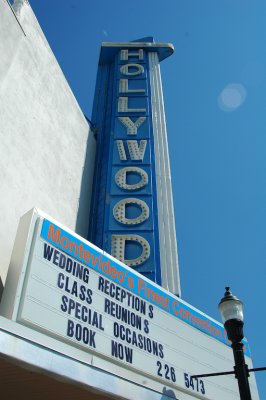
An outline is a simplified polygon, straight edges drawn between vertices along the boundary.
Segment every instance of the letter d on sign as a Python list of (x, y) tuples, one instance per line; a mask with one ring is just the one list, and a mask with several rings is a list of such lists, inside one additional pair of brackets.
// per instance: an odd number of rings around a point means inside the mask
[[(133, 234), (123, 234), (119, 235), (112, 235), (112, 248), (111, 252), (112, 256), (116, 258), (127, 265), (131, 267), (137, 266), (141, 264), (147, 260), (150, 256), (150, 246), (146, 239), (141, 236)], [(126, 246), (130, 244), (130, 242), (134, 242), (139, 244), (142, 248), (142, 252), (139, 257), (132, 259), (125, 259), (125, 254)]]

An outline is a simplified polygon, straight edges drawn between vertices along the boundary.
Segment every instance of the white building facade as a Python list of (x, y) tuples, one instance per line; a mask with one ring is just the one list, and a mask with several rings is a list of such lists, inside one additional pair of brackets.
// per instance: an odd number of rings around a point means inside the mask
[[(190, 400), (195, 399), (218, 400), (239, 400), (237, 384), (233, 376), (214, 379), (193, 380), (190, 375), (231, 369), (233, 364), (232, 353), (222, 325), (179, 298), (180, 286), (178, 274), (176, 244), (168, 240), (160, 256), (163, 265), (172, 263), (171, 268), (162, 277), (162, 287), (142, 275), (119, 257), (115, 258), (86, 240), (88, 230), (90, 205), (95, 200), (92, 193), (96, 144), (95, 136), (69, 87), (28, 2), (21, 0), (15, 0), (13, 8), (7, 0), (0, 0), (0, 127), (1, 143), (0, 152), (1, 216), (0, 239), (1, 253), (0, 274), (4, 289), (0, 307), (0, 356), (1, 396), (10, 399), (97, 399)], [(151, 80), (156, 83), (151, 92), (151, 118), (158, 143), (164, 148), (165, 156), (162, 160), (156, 147), (157, 165), (154, 170), (157, 175), (159, 192), (169, 192), (167, 198), (158, 196), (160, 218), (158, 224), (164, 234), (157, 237), (161, 247), (169, 235), (173, 238), (174, 232), (169, 227), (173, 218), (169, 165), (158, 63), (162, 51), (168, 51), (170, 46), (155, 46), (154, 51), (148, 53)], [(119, 113), (130, 112), (130, 90), (144, 93), (146, 82), (134, 88), (124, 75), (120, 88)], [(146, 143), (129, 144), (138, 155), (150, 146), (149, 137), (142, 137)], [(128, 144), (119, 136), (115, 145), (121, 145), (120, 162), (124, 156), (123, 150)], [(139, 204), (152, 203), (148, 192), (138, 198)], [(254, 400), (258, 399), (255, 379), (251, 376), (250, 381)], [(252, 366), (248, 345), (246, 341), (246, 363)], [(137, 103), (137, 118), (145, 116), (142, 108)], [(123, 114), (115, 117), (136, 118), (133, 114)], [(115, 47), (106, 44), (102, 48), (103, 52)], [(149, 174), (147, 163), (141, 167)], [(170, 277), (176, 267), (175, 281)], [(146, 103), (146, 95), (138, 101)], [(174, 257), (170, 262), (168, 249)], [(122, 221), (126, 222), (122, 207)], [(140, 236), (147, 233), (139, 229)], [(139, 219), (131, 215), (129, 219)], [(128, 72), (133, 70), (123, 67)]]

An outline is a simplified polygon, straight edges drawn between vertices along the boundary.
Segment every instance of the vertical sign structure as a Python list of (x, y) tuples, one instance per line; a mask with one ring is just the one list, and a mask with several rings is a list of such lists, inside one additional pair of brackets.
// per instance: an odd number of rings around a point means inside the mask
[(153, 38), (145, 38), (134, 42), (124, 43), (103, 43), (101, 48), (92, 119), (96, 129), (97, 149), (90, 227), (88, 239), (127, 265), (175, 294), (180, 295), (180, 287), (173, 204), (165, 119), (159, 62), (173, 53), (173, 45), (163, 43), (154, 43)]

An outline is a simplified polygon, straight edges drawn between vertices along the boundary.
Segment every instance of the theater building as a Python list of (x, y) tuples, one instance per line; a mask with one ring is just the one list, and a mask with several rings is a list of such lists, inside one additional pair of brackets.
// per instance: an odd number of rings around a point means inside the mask
[[(161, 400), (174, 399), (239, 400), (237, 383), (233, 376), (196, 379), (190, 377), (195, 374), (231, 370), (233, 363), (232, 352), (222, 325), (185, 301), (181, 296), (168, 149), (160, 68), (160, 63), (174, 52), (172, 44), (156, 42), (148, 37), (125, 43), (102, 43), (100, 53), (91, 123), (85, 118), (52, 52), (28, 2), (24, 0), (15, 0), (12, 5), (7, 0), (0, 0), (0, 76), (1, 188), (0, 207), (1, 217), (0, 240), (1, 253), (0, 356), (1, 396), (10, 399), (133, 399)], [(250, 382), (253, 400), (259, 399), (255, 379), (251, 375)], [(248, 342), (244, 340), (247, 365), (252, 365)]]

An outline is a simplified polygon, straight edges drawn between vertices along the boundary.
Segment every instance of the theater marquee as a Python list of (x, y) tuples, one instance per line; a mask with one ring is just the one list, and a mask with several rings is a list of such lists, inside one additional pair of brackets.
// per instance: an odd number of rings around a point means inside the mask
[[(219, 386), (214, 379), (191, 379), (192, 374), (228, 370), (232, 364), (232, 354), (222, 325), (159, 286), (99, 249), (38, 210), (34, 210), (22, 218), (17, 235), (3, 299), (1, 313), (23, 325), (83, 350), (90, 355), (89, 361), (92, 365), (142, 385), (146, 378), (149, 387), (159, 391), (168, 386), (177, 396), (182, 393), (204, 399), (229, 400), (237, 399), (237, 387), (234, 377), (220, 377)], [(247, 343), (246, 347), (247, 363), (250, 355)]]

